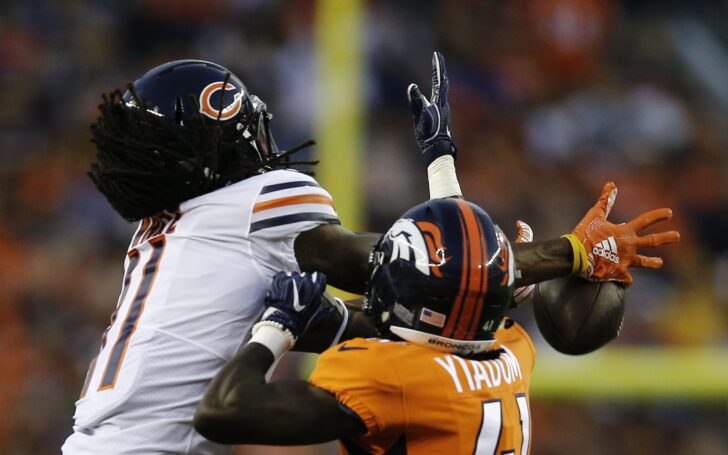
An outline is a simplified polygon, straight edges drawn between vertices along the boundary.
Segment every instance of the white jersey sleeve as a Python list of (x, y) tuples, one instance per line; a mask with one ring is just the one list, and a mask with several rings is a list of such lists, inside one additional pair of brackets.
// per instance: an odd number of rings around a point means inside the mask
[(252, 208), (249, 236), (256, 261), (268, 272), (287, 271), (300, 271), (294, 254), (294, 241), (299, 234), (323, 224), (340, 224), (331, 195), (310, 176), (290, 171), (276, 171), (266, 174), (270, 177), (261, 188)]

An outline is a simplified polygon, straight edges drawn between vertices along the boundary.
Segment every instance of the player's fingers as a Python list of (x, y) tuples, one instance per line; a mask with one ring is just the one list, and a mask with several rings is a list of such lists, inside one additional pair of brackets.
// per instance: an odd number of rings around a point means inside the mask
[[(433, 85), (432, 103), (438, 105), (442, 111), (445, 111), (448, 103), (448, 96), (449, 84), (444, 57), (440, 52), (435, 52), (433, 56), (433, 64), (437, 63), (437, 70), (433, 65)], [(434, 83), (436, 77), (438, 80), (437, 84)]]
[(652, 247), (666, 244), (677, 243), (680, 239), (680, 235), (678, 231), (668, 231), (664, 232), (646, 235), (641, 237), (638, 237), (634, 243), (638, 247)]
[(418, 85), (413, 83), (409, 85), (407, 92), (413, 117), (414, 117), (416, 121), (420, 117), (426, 106), (426, 101), (424, 97), (420, 91)]
[(443, 86), (442, 82), (444, 74), (444, 59), (439, 52), (434, 52), (432, 58), (432, 82), (431, 103), (438, 104)]
[(531, 227), (526, 223), (520, 220), (517, 220), (516, 223), (518, 231), (518, 235), (515, 241), (517, 243), (528, 243), (533, 241), (533, 232)]
[(625, 271), (624, 274), (624, 279), (619, 281), (627, 285), (631, 285), (633, 282), (633, 278), (630, 272), (629, 271)]
[(631, 266), (643, 268), (651, 268), (656, 269), (662, 267), (663, 263), (662, 259), (658, 257), (649, 257), (642, 255), (636, 255), (631, 262)]
[(617, 189), (616, 185), (612, 182), (607, 182), (603, 187), (600, 197), (595, 206), (601, 213), (606, 219), (611, 209), (617, 194)]
[(636, 232), (640, 231), (651, 225), (661, 221), (670, 219), (672, 216), (672, 210), (668, 208), (660, 208), (642, 214), (629, 221), (627, 224), (630, 227)]
[(300, 309), (295, 307), (298, 302), (298, 285), (296, 281), (294, 280), (290, 280), (291, 288), (291, 293), (289, 298), (293, 298), (294, 306), (295, 311), (300, 311)]
[(410, 84), (407, 88), (407, 97), (410, 102), (410, 106), (412, 109), (412, 115), (418, 115), (425, 107), (425, 103), (423, 99), (422, 92), (420, 92), (420, 88), (415, 84)]

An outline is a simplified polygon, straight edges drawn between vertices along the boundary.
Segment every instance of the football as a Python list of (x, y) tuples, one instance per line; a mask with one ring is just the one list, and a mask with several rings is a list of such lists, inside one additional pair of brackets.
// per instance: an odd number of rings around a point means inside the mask
[(625, 309), (625, 285), (613, 281), (593, 282), (574, 275), (570, 275), (539, 283), (534, 290), (533, 305), (536, 322), (542, 335), (553, 348), (562, 353), (572, 355), (586, 354), (595, 350), (617, 337), (621, 328)]

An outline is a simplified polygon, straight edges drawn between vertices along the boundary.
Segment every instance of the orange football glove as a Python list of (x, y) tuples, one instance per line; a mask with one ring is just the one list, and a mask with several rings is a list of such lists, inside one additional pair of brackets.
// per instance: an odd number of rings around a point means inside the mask
[(604, 185), (600, 198), (574, 229), (572, 233), (584, 246), (588, 259), (587, 278), (598, 281), (617, 281), (630, 285), (634, 279), (627, 268), (632, 267), (660, 268), (664, 261), (659, 257), (649, 257), (638, 254), (637, 249), (679, 242), (680, 234), (676, 231), (668, 231), (641, 236), (637, 233), (656, 223), (672, 218), (672, 211), (668, 208), (657, 209), (642, 214), (626, 223), (614, 224), (606, 220), (617, 194), (617, 187), (612, 181)]

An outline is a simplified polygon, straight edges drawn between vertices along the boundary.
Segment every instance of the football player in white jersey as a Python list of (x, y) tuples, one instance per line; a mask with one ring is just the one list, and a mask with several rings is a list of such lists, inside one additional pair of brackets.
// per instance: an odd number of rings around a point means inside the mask
[[(226, 69), (210, 62), (188, 60), (167, 63), (146, 73), (123, 94), (119, 91), (103, 98), (100, 117), (92, 128), (98, 154), (90, 174), (98, 188), (125, 219), (140, 222), (127, 251), (121, 293), (96, 358), (92, 361), (76, 407), (74, 431), (62, 448), (65, 454), (134, 453), (225, 453), (230, 450), (201, 438), (191, 427), (193, 412), (213, 374), (236, 352), (263, 308), (263, 300), (275, 272), (299, 270), (296, 243), (299, 234), (317, 227), (339, 223), (331, 196), (311, 176), (288, 169), (287, 154), (279, 152), (270, 134), (266, 106)], [(356, 275), (366, 273), (366, 256), (376, 236), (356, 235), (342, 228), (322, 233), (325, 237), (352, 244), (349, 249), (323, 249), (318, 255), (339, 255), (332, 260), (361, 265), (359, 269), (340, 270), (338, 285), (357, 291), (365, 282)], [(316, 250), (304, 253), (311, 262), (318, 260)], [(359, 262), (349, 256), (361, 250)]]
[[(127, 88), (103, 97), (98, 120), (91, 126), (98, 155), (89, 175), (120, 216), (139, 224), (126, 253), (121, 292), (96, 358), (92, 361), (76, 407), (74, 431), (62, 447), (63, 454), (227, 454), (231, 449), (206, 440), (191, 426), (195, 409), (211, 379), (249, 337), (250, 328), (264, 309), (264, 299), (275, 272), (322, 271), (332, 286), (363, 294), (368, 274), (368, 256), (379, 235), (354, 233), (340, 226), (331, 196), (309, 175), (289, 169), (291, 154), (299, 148), (280, 152), (270, 134), (267, 107), (224, 67), (202, 60), (173, 61), (152, 69)], [(446, 78), (440, 54), (433, 59), (433, 102), (410, 90), (417, 140), (426, 162), (432, 197), (460, 196), (454, 170), (455, 148), (450, 137)], [(578, 253), (574, 242), (558, 239), (515, 246), (514, 253), (517, 270), (516, 286), (571, 273), (576, 269)], [(343, 336), (370, 335), (372, 330), (358, 311), (349, 314), (341, 304), (331, 303), (311, 334), (310, 349), (321, 350)]]

